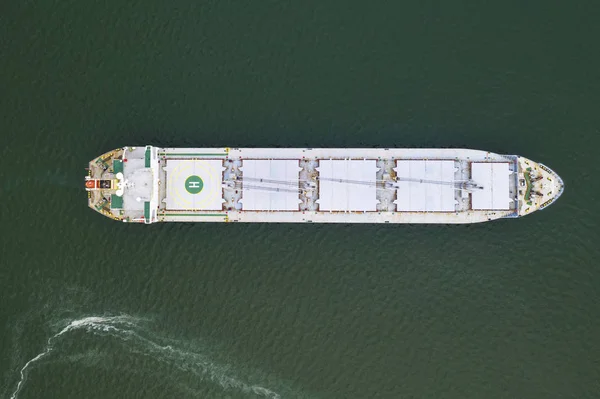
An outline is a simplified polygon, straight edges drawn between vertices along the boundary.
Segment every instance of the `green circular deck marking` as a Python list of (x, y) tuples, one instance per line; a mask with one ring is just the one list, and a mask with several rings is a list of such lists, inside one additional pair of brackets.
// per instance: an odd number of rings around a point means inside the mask
[(195, 175), (192, 175), (187, 178), (185, 182), (185, 187), (187, 192), (191, 194), (197, 194), (201, 192), (203, 188), (203, 182), (201, 178)]

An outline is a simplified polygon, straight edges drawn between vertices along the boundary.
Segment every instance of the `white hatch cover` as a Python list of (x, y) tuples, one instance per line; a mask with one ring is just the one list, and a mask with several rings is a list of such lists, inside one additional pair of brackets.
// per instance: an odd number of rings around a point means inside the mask
[(301, 201), (299, 197), (299, 173), (301, 169), (298, 160), (243, 160), (241, 165), (243, 184), (243, 192), (241, 201), (243, 210), (274, 211), (298, 211)]
[(455, 212), (455, 179), (454, 175), (455, 171), (454, 161), (450, 160), (397, 160), (396, 164), (397, 182), (398, 187), (396, 205), (398, 211), (445, 212)]
[(320, 160), (318, 169), (319, 173), (319, 198), (317, 202), (321, 211), (375, 211), (378, 202), (376, 198), (376, 174), (378, 170), (375, 160)]
[(472, 193), (472, 208), (475, 210), (508, 210), (510, 201), (509, 182), (509, 176), (510, 172), (508, 163), (492, 163), (474, 162), (471, 164), (472, 170), (472, 180), (478, 185), (483, 187), (482, 191), (475, 189)]
[(167, 181), (166, 196), (166, 201), (167, 209), (172, 210), (221, 210), (223, 201), (222, 196), (222, 182), (223, 160), (168, 160), (165, 168)]

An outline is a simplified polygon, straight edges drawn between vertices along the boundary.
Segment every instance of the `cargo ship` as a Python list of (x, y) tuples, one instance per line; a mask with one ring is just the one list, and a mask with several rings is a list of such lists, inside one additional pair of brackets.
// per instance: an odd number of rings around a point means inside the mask
[(465, 149), (339, 148), (160, 148), (152, 146), (118, 148), (90, 161), (85, 182), (89, 207), (105, 216), (118, 221), (133, 223), (180, 222), (279, 222), (302, 223), (403, 223), (462, 224), (521, 217), (545, 208), (558, 199), (564, 191), (564, 183), (554, 171), (544, 165), (520, 156)]

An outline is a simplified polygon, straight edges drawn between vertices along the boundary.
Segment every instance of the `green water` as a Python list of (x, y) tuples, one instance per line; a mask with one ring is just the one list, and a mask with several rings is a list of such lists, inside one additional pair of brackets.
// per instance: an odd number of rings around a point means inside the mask
[[(91, 1), (21, 0), (0, 4), (0, 193), (1, 197), (0, 320), (0, 395), (11, 398), (600, 398), (600, 292), (598, 186), (600, 135), (600, 69), (598, 4), (541, 1), (487, 4), (454, 1), (436, 5), (426, 2), (292, 1)], [(118, 224), (88, 209), (82, 182), (88, 160), (121, 145), (163, 146), (398, 147), (465, 147), (526, 156), (551, 166), (566, 182), (566, 192), (556, 204), (527, 218), (466, 226), (168, 224), (147, 226)]]

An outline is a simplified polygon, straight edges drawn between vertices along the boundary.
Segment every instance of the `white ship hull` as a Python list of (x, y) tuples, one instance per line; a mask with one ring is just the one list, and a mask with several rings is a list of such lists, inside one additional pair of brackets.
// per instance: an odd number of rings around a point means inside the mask
[(127, 147), (109, 152), (91, 161), (86, 183), (90, 207), (109, 217), (126, 222), (262, 222), (285, 223), (427, 223), (446, 224), (475, 223), (504, 218), (515, 218), (545, 207), (556, 200), (562, 193), (564, 186), (559, 176), (547, 167), (522, 157), (467, 149), (365, 149), (288, 148), (162, 148), (147, 147)]

